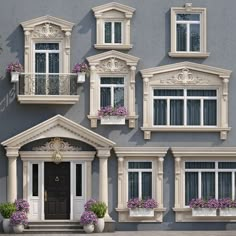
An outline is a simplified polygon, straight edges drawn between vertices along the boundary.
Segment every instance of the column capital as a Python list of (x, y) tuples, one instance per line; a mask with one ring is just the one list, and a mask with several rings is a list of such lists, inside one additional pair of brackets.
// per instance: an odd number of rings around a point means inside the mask
[(101, 148), (97, 149), (97, 157), (100, 158), (106, 158), (110, 157), (110, 148), (102, 148), (100, 149)]
[(17, 158), (19, 155), (19, 151), (20, 147), (5, 147), (6, 152), (6, 156), (9, 158)]

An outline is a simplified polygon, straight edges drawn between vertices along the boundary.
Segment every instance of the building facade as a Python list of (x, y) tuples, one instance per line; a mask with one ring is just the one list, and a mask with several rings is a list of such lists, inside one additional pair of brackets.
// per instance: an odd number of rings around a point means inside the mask
[[(236, 128), (234, 102), (236, 83), (234, 77), (236, 66), (234, 62), (236, 43), (234, 39), (235, 5), (234, 0), (223, 1), (197, 0), (187, 3), (181, 0), (162, 1), (158, 0), (122, 0), (111, 2), (103, 0), (87, 1), (35, 1), (22, 0), (20, 4), (15, 0), (2, 3), (0, 18), (1, 37), (0, 72), (0, 119), (1, 123), (0, 142), (0, 202), (13, 201), (19, 197), (29, 200), (31, 208), (29, 216), (30, 221), (62, 220), (75, 221), (80, 219), (85, 202), (91, 198), (103, 201), (109, 206), (105, 219), (106, 223), (114, 225), (117, 230), (154, 230), (235, 229), (236, 216), (207, 216), (201, 217), (193, 216), (188, 203), (194, 198), (212, 199), (236, 198)], [(152, 216), (130, 216), (127, 201), (132, 198), (153, 198), (159, 203)], [(108, 106), (126, 108), (125, 121), (115, 114), (114, 121), (98, 115), (98, 110)], [(18, 60), (25, 69), (16, 77), (6, 72), (7, 64)], [(84, 78), (72, 71), (75, 64), (85, 61), (89, 66), (89, 71)]]

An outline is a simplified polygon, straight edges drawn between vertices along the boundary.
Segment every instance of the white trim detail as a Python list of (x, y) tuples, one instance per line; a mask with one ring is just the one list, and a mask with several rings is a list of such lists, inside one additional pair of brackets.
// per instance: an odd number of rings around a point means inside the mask
[[(220, 132), (220, 138), (223, 140), (227, 139), (227, 132), (231, 129), (228, 124), (228, 85), (231, 71), (200, 64), (189, 62), (182, 62), (174, 64), (141, 70), (141, 72), (143, 79), (143, 127), (140, 128), (144, 131), (144, 139), (151, 139), (151, 132), (155, 131), (170, 132)], [(153, 123), (153, 88), (164, 89), (181, 89), (185, 88), (198, 89), (213, 89), (217, 90), (217, 124), (215, 127), (193, 126), (182, 127), (168, 126), (154, 126)]]

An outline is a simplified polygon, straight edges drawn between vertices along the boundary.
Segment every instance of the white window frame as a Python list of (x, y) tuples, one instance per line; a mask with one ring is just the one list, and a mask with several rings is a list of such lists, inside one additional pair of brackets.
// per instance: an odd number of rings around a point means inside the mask
[[(186, 3), (184, 7), (172, 7), (171, 10), (171, 51), (169, 52), (169, 56), (171, 57), (175, 57), (200, 58), (205, 58), (209, 56), (211, 54), (207, 52), (207, 31), (206, 12), (206, 8), (192, 7), (192, 3)], [(177, 32), (177, 20), (176, 18), (177, 14), (199, 14), (200, 16), (200, 51), (190, 51), (189, 48), (189, 43), (188, 43), (190, 39), (189, 35), (189, 31), (188, 29), (187, 36), (187, 51), (177, 51), (177, 43), (176, 38)], [(192, 21), (183, 21), (181, 22), (186, 22), (190, 23)], [(196, 23), (195, 21), (192, 22)]]
[[(218, 110), (219, 112), (218, 97), (218, 89), (216, 88), (212, 88), (202, 89), (204, 88), (194, 89), (195, 90), (215, 90), (217, 95), (215, 96), (208, 96), (210, 97), (204, 96), (187, 96), (187, 90), (191, 90), (193, 89), (189, 87), (185, 88), (175, 88), (172, 90), (183, 90), (183, 96), (154, 96), (154, 89), (158, 89), (162, 90), (159, 88), (155, 88), (154, 86), (152, 93), (152, 118), (154, 114), (154, 100), (158, 100), (158, 99), (167, 101), (167, 125), (156, 125), (154, 124), (154, 120), (152, 120), (153, 127), (204, 127), (217, 127), (218, 125), (217, 123), (219, 119)], [(170, 100), (183, 100), (184, 108), (183, 121), (183, 125), (170, 125)], [(187, 101), (190, 100), (200, 100), (200, 124), (198, 125), (188, 125), (187, 122)], [(216, 117), (216, 125), (204, 125), (204, 100), (215, 100), (216, 102), (216, 110), (217, 108)], [(161, 89), (164, 90), (166, 89)]]
[[(112, 49), (127, 50), (132, 48), (133, 46), (130, 41), (131, 36), (130, 31), (130, 21), (132, 17), (135, 10), (134, 8), (119, 3), (113, 2), (92, 8), (94, 15), (96, 19), (96, 44), (93, 46), (97, 49)], [(112, 43), (105, 43), (105, 22), (113, 22), (112, 25), (114, 26), (114, 22), (121, 22), (121, 38), (122, 42), (120, 43), (115, 43), (114, 40), (114, 27), (111, 27), (113, 28)]]
[[(122, 45), (123, 43), (123, 22), (119, 20), (105, 20), (103, 26), (103, 43), (107, 45)], [(107, 23), (111, 23), (111, 34), (112, 38), (111, 43), (106, 43), (105, 40), (105, 24)], [(115, 43), (115, 23), (121, 23), (121, 43)]]

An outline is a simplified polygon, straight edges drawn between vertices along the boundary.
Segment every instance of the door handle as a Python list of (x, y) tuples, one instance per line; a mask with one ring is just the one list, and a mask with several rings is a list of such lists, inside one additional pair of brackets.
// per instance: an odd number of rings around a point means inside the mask
[(44, 195), (44, 199), (46, 203), (47, 201), (47, 190), (45, 190)]

